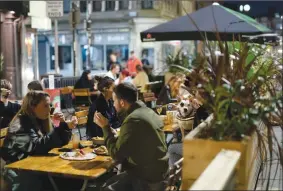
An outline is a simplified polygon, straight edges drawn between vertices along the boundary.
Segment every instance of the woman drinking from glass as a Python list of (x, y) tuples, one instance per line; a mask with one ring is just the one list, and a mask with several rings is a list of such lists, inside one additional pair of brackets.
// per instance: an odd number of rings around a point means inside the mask
[[(71, 130), (75, 127), (78, 119), (74, 118), (67, 124), (62, 113), (55, 113), (53, 117), (60, 121), (60, 124), (58, 128), (53, 128), (50, 117), (50, 98), (48, 94), (42, 91), (29, 91), (23, 100), (22, 106), (20, 110), (11, 122), (9, 126), (7, 135), (5, 139), (1, 153), (2, 158), (6, 161), (7, 164), (23, 159), (31, 155), (42, 155), (47, 154), (51, 149), (61, 147), (70, 141), (72, 134)], [(4, 176), (11, 180), (12, 190), (42, 190), (42, 177), (38, 175), (34, 175), (33, 173), (15, 172), (11, 170), (7, 170), (4, 174)]]

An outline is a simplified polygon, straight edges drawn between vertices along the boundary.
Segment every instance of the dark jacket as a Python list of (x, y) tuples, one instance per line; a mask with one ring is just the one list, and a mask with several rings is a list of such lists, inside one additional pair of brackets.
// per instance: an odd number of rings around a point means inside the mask
[(50, 133), (46, 133), (43, 131), (38, 119), (32, 119), (28, 116), (24, 115), (19, 115), (19, 117), (14, 120), (9, 126), (7, 136), (6, 136), (1, 150), (1, 154), (4, 160), (9, 163), (24, 159), (30, 155), (37, 155), (46, 154), (54, 148), (61, 147), (69, 142), (71, 138), (72, 134), (71, 130), (68, 127), (66, 123), (60, 123), (60, 126), (56, 128)]
[(169, 103), (177, 102), (177, 99), (171, 97), (171, 93), (170, 93), (171, 91), (169, 86), (167, 85), (165, 85), (162, 89), (158, 97), (157, 102), (158, 105), (165, 105)]
[[(74, 87), (74, 89), (89, 89), (90, 92), (94, 92), (95, 91), (94, 88), (94, 84), (93, 80), (83, 79), (85, 78), (80, 78), (76, 83)], [(96, 99), (96, 95), (91, 95), (90, 98), (86, 96), (79, 96), (75, 98), (75, 103), (76, 107), (78, 105), (85, 105), (89, 106), (90, 105), (90, 101), (94, 101)], [(89, 100), (90, 99), (92, 100)]]
[(96, 111), (101, 113), (102, 115), (108, 119), (111, 127), (115, 129), (120, 127), (121, 124), (119, 119), (118, 118), (117, 113), (114, 107), (113, 102), (112, 100), (109, 100), (107, 104), (107, 102), (103, 95), (104, 94), (100, 94), (97, 99), (91, 106), (89, 109), (88, 119), (87, 126), (87, 135), (89, 138), (99, 136), (99, 137), (103, 137), (103, 133), (101, 128), (96, 124), (93, 122), (94, 114)]
[(2, 120), (0, 119), (0, 128), (4, 128), (8, 127), (9, 124), (14, 117), (20, 109), (21, 107), (22, 106), (17, 103), (8, 102), (8, 104), (6, 107), (2, 101), (0, 101), (0, 118), (2, 117), (3, 117)]
[(164, 125), (159, 116), (152, 110), (146, 107), (144, 103), (138, 100), (129, 110), (125, 115), (118, 138), (115, 138), (113, 133), (111, 131), (110, 127), (103, 128), (104, 136), (109, 153), (113, 159), (123, 164), (123, 168), (130, 174), (138, 178), (151, 183), (158, 182), (164, 180), (168, 170), (168, 158), (166, 154), (167, 150), (165, 139), (165, 135), (162, 129)]

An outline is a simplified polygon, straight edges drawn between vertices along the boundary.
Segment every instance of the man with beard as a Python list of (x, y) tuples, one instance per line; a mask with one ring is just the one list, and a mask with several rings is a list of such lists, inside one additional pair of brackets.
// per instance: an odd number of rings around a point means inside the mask
[(114, 102), (114, 106), (123, 122), (121, 126), (120, 134), (116, 139), (111, 129), (108, 120), (99, 113), (94, 113), (94, 120), (96, 124), (102, 128), (107, 148), (109, 153), (114, 160), (121, 163), (124, 171), (120, 174), (113, 177), (106, 182), (102, 188), (102, 190), (129, 191), (134, 190), (146, 191), (153, 190), (158, 191), (165, 190), (164, 181), (168, 171), (168, 158), (166, 155), (167, 149), (165, 140), (165, 136), (162, 130), (163, 126), (164, 126), (158, 115), (152, 110), (146, 107), (144, 103), (140, 101), (137, 101), (137, 89), (131, 83), (121, 83), (114, 88), (113, 98)]

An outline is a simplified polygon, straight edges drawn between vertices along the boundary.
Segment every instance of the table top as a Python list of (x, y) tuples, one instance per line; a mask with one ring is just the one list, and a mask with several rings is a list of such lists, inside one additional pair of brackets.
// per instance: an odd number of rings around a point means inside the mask
[(168, 124), (164, 125), (164, 126), (163, 130), (162, 128), (163, 132), (168, 133), (173, 133), (173, 129), (177, 127), (175, 126), (179, 125), (176, 123), (172, 123), (174, 124)]
[[(17, 170), (30, 171), (34, 172), (47, 173), (51, 175), (69, 177), (83, 179), (93, 179), (97, 178), (105, 173), (113, 167), (114, 162), (112, 158), (108, 156), (103, 156), (99, 155), (95, 158), (91, 160), (85, 161), (72, 161), (61, 159), (59, 156), (60, 152), (57, 150), (60, 148), (56, 148), (51, 150), (48, 155), (42, 156), (31, 156), (27, 158), (5, 166), (7, 168)], [(81, 144), (88, 145), (92, 144), (91, 141), (81, 141)], [(91, 152), (93, 148), (87, 147), (83, 149), (86, 152)], [(66, 148), (71, 148), (71, 144), (67, 144)]]

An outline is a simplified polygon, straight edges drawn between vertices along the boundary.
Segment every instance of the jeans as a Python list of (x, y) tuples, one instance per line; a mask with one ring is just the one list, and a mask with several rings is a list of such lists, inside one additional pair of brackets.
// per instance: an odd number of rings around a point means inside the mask
[(183, 157), (183, 153), (182, 150), (183, 144), (181, 143), (173, 143), (175, 144), (171, 144), (168, 148), (169, 160), (169, 167), (172, 167), (174, 164), (176, 162)]
[(165, 180), (163, 183), (163, 181), (155, 183), (149, 183), (143, 180), (137, 178), (132, 175), (130, 175), (126, 172), (124, 172), (111, 178), (101, 187), (101, 191), (164, 191), (165, 189)]

